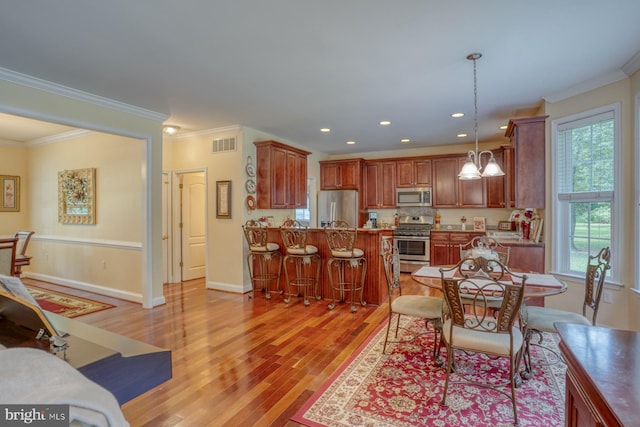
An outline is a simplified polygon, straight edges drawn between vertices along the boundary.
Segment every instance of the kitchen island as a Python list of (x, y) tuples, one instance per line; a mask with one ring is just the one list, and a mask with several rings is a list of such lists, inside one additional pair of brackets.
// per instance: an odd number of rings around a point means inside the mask
[[(363, 299), (367, 304), (380, 305), (388, 298), (387, 283), (380, 252), (381, 236), (392, 236), (392, 229), (371, 229), (359, 228), (357, 234), (356, 247), (362, 249), (367, 263), (367, 268), (363, 293)], [(321, 259), (321, 265), (319, 281), (319, 294), (323, 300), (332, 300), (332, 292), (328, 277), (326, 264), (331, 255), (323, 227), (308, 229), (308, 245), (316, 246)], [(269, 241), (279, 243), (283, 256), (286, 255), (279, 227), (269, 227)], [(286, 289), (284, 270), (281, 279), (281, 286)], [(293, 276), (295, 272), (291, 271), (289, 275)]]

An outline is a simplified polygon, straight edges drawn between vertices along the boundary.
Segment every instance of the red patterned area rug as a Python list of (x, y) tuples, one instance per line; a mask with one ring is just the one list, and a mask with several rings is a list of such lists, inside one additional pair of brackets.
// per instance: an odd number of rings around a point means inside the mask
[[(431, 352), (434, 333), (428, 332), (409, 342), (388, 344), (386, 354), (382, 354), (386, 326), (386, 322), (305, 404), (291, 420), (307, 426), (353, 427), (414, 426), (513, 426), (513, 413), (510, 400), (502, 395), (485, 388), (461, 384), (450, 384), (447, 399), (448, 408), (440, 406), (445, 376), (444, 369), (433, 366)], [(532, 346), (533, 376), (516, 390), (519, 426), (564, 426), (565, 365), (558, 362), (553, 353), (540, 347)], [(499, 380), (506, 364), (503, 360), (492, 360), (484, 356), (460, 354), (457, 368), (471, 373), (473, 359), (482, 358), (483, 380)], [(401, 332), (405, 338), (425, 331), (423, 322), (403, 316), (401, 324), (412, 332)], [(557, 349), (558, 335), (544, 334), (543, 344)], [(451, 381), (456, 381), (456, 375), (452, 374)], [(446, 359), (444, 347), (441, 356)]]
[(114, 307), (113, 305), (92, 300), (42, 288), (32, 285), (24, 285), (29, 292), (36, 300), (42, 309), (48, 311), (58, 314), (65, 317), (72, 318), (92, 313)]

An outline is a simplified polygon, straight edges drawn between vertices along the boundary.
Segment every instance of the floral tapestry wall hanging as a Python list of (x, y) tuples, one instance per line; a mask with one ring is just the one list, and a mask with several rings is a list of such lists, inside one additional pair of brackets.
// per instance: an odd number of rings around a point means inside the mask
[(95, 168), (85, 168), (87, 169), (65, 170), (58, 173), (58, 219), (60, 223), (67, 224), (96, 224), (95, 209), (95, 176), (96, 172)]

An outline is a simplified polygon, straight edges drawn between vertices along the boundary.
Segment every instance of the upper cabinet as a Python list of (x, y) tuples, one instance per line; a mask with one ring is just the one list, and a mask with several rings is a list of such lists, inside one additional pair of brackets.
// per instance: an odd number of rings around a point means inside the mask
[(505, 162), (507, 178), (506, 183), (507, 207), (520, 208), (545, 208), (545, 121), (548, 116), (540, 116), (514, 119), (510, 120), (505, 135), (510, 138), (510, 144), (505, 153)]
[(429, 187), (432, 183), (432, 166), (431, 159), (408, 159), (406, 160), (397, 160), (396, 165), (397, 173), (396, 186), (400, 188), (415, 187)]
[(367, 208), (395, 208), (396, 168), (396, 161), (367, 161), (364, 165), (364, 206)]
[(506, 168), (504, 158), (504, 149), (500, 149), (496, 150), (492, 150), (496, 161), (502, 170), (506, 172), (504, 176), (490, 177), (486, 178), (486, 200), (488, 208), (505, 208), (507, 207), (505, 187), (505, 182), (507, 178)]
[(485, 185), (482, 179), (476, 180), (459, 180), (458, 175), (467, 157), (453, 156), (446, 156), (432, 159), (433, 171), (433, 208), (481, 208), (486, 207)]
[(256, 147), (257, 170), (256, 196), (258, 209), (270, 209), (299, 208), (306, 207), (307, 194), (307, 156), (311, 153), (274, 141), (260, 141), (254, 143)]
[(351, 189), (360, 190), (362, 173), (362, 165), (363, 159), (346, 159), (342, 160), (320, 161), (320, 190), (334, 190)]

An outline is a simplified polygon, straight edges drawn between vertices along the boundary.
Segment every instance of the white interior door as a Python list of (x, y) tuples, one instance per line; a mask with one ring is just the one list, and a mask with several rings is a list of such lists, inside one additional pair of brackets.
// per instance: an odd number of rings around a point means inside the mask
[(203, 172), (196, 173), (186, 173), (181, 175), (181, 229), (182, 249), (181, 276), (183, 281), (204, 277), (206, 273), (206, 226), (205, 221), (206, 193), (206, 189)]
[(171, 226), (171, 196), (170, 174), (166, 172), (163, 172), (162, 179), (163, 179), (162, 196), (162, 240), (163, 262), (164, 262), (162, 279), (164, 284), (168, 283), (172, 281), (172, 276), (171, 271), (172, 267), (171, 246)]

